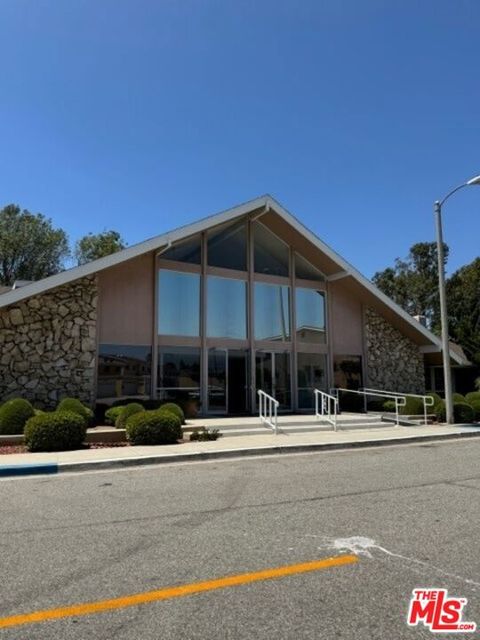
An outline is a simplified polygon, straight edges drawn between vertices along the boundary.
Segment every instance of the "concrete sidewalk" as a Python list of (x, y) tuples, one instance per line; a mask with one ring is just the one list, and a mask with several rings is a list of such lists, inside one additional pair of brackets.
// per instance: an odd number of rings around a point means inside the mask
[(0, 476), (51, 474), (62, 472), (71, 472), (176, 462), (197, 461), (219, 458), (228, 458), (286, 453), (296, 453), (362, 447), (402, 444), (423, 441), (438, 441), (463, 437), (480, 436), (480, 425), (456, 425), (454, 426), (432, 426), (398, 427), (390, 426), (383, 428), (334, 432), (324, 430), (316, 432), (276, 435), (267, 432), (263, 435), (238, 436), (209, 442), (186, 442), (178, 445), (158, 446), (117, 447), (52, 453), (35, 453), (13, 454), (0, 456)]

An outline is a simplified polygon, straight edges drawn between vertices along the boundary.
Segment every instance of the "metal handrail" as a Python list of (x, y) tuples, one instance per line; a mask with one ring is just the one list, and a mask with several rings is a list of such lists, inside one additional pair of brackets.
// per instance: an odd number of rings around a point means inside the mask
[(317, 419), (322, 417), (326, 419), (329, 423), (333, 425), (334, 431), (336, 431), (337, 425), (338, 399), (335, 396), (314, 388), (315, 404), (315, 415)]
[(424, 413), (424, 423), (427, 424), (428, 420), (427, 415), (428, 417), (427, 407), (433, 407), (435, 402), (433, 396), (429, 395), (425, 395), (409, 393), (402, 393), (390, 391), (384, 391), (375, 389), (367, 388), (363, 388), (361, 389), (367, 392), (375, 392), (382, 397), (386, 397), (384, 394), (394, 395), (400, 397), (412, 397), (421, 399), (423, 401)]
[(261, 421), (272, 429), (276, 436), (278, 432), (277, 417), (277, 410), (280, 403), (272, 396), (266, 393), (262, 390), (258, 390), (259, 404), (259, 417)]
[(384, 392), (379, 393), (371, 391), (361, 390), (354, 390), (342, 388), (330, 388), (330, 393), (338, 398), (338, 391), (345, 392), (361, 395), (363, 396), (366, 403), (367, 396), (377, 396), (391, 399), (395, 401), (395, 405), (396, 425), (399, 426), (399, 408), (406, 405), (406, 396), (398, 394), (397, 395)]

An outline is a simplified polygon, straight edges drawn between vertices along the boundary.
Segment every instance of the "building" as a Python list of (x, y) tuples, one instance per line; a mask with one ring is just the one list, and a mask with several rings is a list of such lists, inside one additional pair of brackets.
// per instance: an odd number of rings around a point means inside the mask
[[(0, 399), (23, 395), (41, 406), (53, 406), (64, 395), (74, 396), (92, 405), (96, 400), (109, 403), (123, 397), (179, 399), (206, 414), (238, 414), (255, 412), (258, 388), (276, 397), (284, 410), (306, 410), (313, 406), (313, 388), (364, 386), (406, 392), (425, 392), (425, 370), (441, 364), (441, 342), (429, 330), (402, 310), (270, 196), (265, 196), (151, 239), (104, 258), (0, 294)], [(451, 350), (452, 363), (461, 366), (468, 364), (463, 354)]]

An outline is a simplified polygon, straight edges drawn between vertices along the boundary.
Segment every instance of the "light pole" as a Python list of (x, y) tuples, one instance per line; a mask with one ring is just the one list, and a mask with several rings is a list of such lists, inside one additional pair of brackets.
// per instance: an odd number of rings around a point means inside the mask
[(434, 202), (434, 211), (436, 227), (438, 263), (438, 271), (440, 302), (441, 328), (442, 336), (443, 369), (444, 375), (446, 414), (446, 422), (450, 424), (454, 423), (453, 406), (449, 345), (448, 322), (445, 279), (445, 266), (442, 223), (442, 207), (448, 198), (461, 189), (468, 186), (476, 185), (480, 185), (480, 175), (479, 175), (458, 186), (447, 194), (442, 200)]

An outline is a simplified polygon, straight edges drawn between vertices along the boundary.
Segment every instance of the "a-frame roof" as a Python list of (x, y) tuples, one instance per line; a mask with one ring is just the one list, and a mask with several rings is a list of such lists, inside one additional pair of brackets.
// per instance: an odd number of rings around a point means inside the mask
[[(9, 306), (31, 297), (79, 279), (99, 272), (147, 253), (158, 250), (182, 239), (255, 212), (271, 212), (278, 216), (324, 255), (337, 271), (331, 275), (332, 281), (338, 278), (350, 278), (368, 293), (369, 297), (387, 311), (389, 316), (395, 316), (398, 321), (407, 328), (410, 334), (415, 334), (417, 343), (423, 344), (425, 352), (437, 352), (441, 350), (441, 340), (418, 322), (377, 288), (364, 276), (306, 227), (270, 195), (264, 195), (237, 206), (152, 238), (105, 257), (65, 271), (0, 295), (0, 308)], [(451, 359), (463, 366), (469, 362), (451, 349)]]

